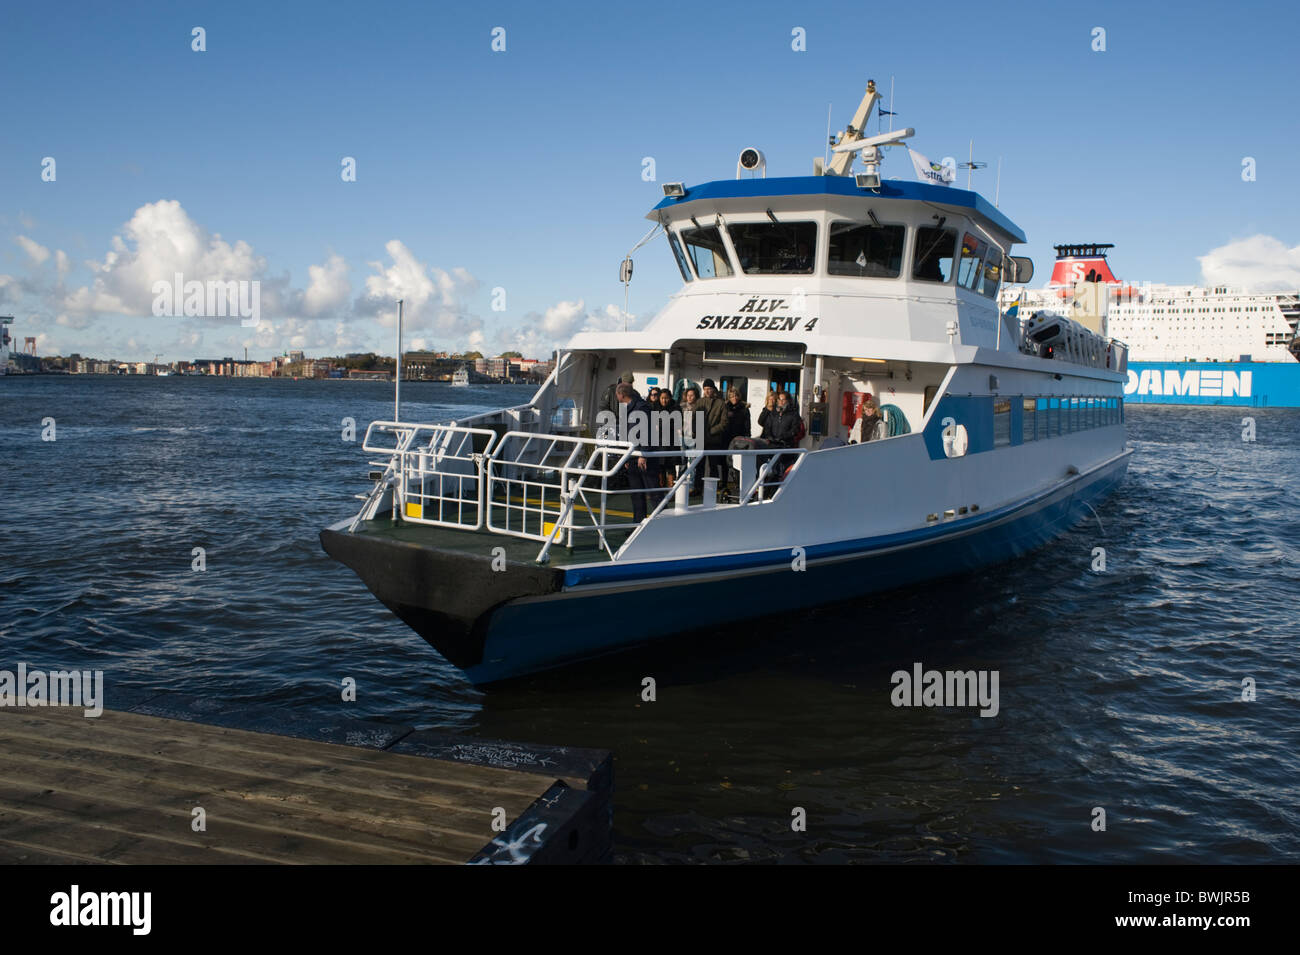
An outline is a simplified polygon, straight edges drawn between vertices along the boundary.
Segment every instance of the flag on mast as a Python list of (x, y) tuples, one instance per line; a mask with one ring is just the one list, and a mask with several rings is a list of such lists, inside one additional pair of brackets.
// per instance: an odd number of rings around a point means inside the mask
[(926, 156), (908, 147), (908, 152), (913, 164), (918, 180), (944, 186), (949, 186), (955, 175), (954, 171), (940, 164), (931, 162)]

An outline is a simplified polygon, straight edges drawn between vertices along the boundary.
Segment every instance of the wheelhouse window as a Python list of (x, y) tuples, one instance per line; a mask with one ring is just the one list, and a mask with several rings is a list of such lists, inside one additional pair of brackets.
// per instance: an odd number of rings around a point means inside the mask
[(685, 282), (691, 282), (693, 277), (687, 264), (686, 259), (676, 236), (673, 232), (667, 231), (667, 235), (675, 260)]
[(711, 226), (682, 230), (681, 237), (688, 255), (694, 265), (697, 276), (701, 279), (730, 276), (733, 272), (720, 231), (717, 227)]
[(813, 222), (756, 222), (752, 223), (728, 223), (728, 229), (743, 272), (747, 274), (809, 274), (813, 272), (817, 225)]
[(958, 285), (990, 298), (995, 298), (1001, 278), (1001, 250), (967, 232), (962, 238), (961, 258), (958, 270)]
[(996, 298), (1002, 275), (1002, 252), (995, 247), (990, 246), (987, 250), (981, 275), (981, 281), (977, 289), (984, 296), (991, 299)]
[(974, 291), (980, 282), (982, 263), (988, 245), (980, 239), (966, 232), (962, 238), (960, 262), (958, 268), (958, 286)]
[(901, 225), (875, 225), (839, 221), (831, 224), (829, 243), (829, 273), (833, 275), (847, 275), (863, 277), (894, 278), (900, 276), (906, 229)]
[(957, 238), (955, 230), (933, 227), (920, 227), (916, 232), (913, 261), (913, 278), (920, 280), (947, 283), (952, 276), (954, 253)]

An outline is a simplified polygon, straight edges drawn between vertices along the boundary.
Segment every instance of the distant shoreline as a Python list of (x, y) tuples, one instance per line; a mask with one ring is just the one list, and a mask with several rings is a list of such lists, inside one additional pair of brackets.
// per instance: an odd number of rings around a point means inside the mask
[[(0, 381), (9, 378), (46, 378), (50, 377), (88, 379), (130, 379), (134, 380), (191, 379), (249, 382), (253, 381), (336, 382), (393, 383), (393, 378), (311, 377), (279, 376), (241, 376), (173, 374), (164, 376), (155, 375), (86, 373), (78, 374), (54, 371), (35, 372), (11, 372), (0, 376)], [(541, 382), (486, 381), (470, 383), (469, 387), (502, 386), (538, 386)], [(453, 386), (451, 381), (410, 378), (403, 377), (402, 384), (424, 384)]]

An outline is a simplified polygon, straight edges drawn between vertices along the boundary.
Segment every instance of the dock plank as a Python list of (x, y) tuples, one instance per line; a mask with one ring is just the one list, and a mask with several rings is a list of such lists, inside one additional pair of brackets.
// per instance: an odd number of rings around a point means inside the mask
[[(601, 814), (607, 812), (608, 793), (589, 794), (579, 773), (587, 763), (521, 770), (419, 754), (275, 735), (108, 709), (98, 718), (86, 718), (80, 709), (0, 707), (0, 861), (30, 863), (463, 863), (469, 861), (598, 861), (608, 850)], [(547, 826), (573, 849), (568, 855), (541, 843)], [(493, 811), (500, 808), (514, 827), (505, 834), (493, 831)], [(198, 805), (206, 811), (207, 831), (193, 832), (191, 811)], [(394, 732), (389, 744), (410, 732)]]

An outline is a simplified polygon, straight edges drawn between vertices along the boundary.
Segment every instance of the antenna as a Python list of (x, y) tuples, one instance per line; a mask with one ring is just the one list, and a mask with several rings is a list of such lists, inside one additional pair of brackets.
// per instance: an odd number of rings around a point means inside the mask
[(995, 191), (995, 200), (994, 204), (996, 209), (1000, 196), (1000, 177), (1002, 161), (1002, 156), (998, 157), (997, 173)]
[(967, 189), (969, 192), (971, 185), (971, 172), (976, 169), (986, 168), (987, 162), (977, 162), (973, 160), (973, 140), (970, 140), (970, 147), (969, 158), (968, 162), (959, 164), (959, 168), (964, 168), (968, 170), (968, 178)]
[(890, 131), (893, 132), (894, 110), (894, 76), (891, 74), (891, 85), (890, 108)]
[(832, 104), (828, 103), (827, 135), (826, 140), (827, 144), (823, 159), (823, 169), (829, 163), (829, 149), (832, 139), (830, 132), (832, 119)]

